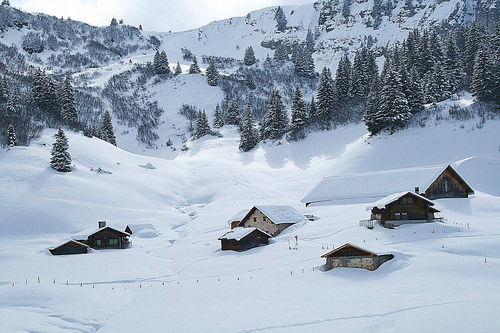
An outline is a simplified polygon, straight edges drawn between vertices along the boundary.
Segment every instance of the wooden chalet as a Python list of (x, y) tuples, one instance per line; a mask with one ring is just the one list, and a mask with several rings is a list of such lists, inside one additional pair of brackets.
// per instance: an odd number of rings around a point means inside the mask
[(327, 177), (320, 181), (301, 201), (308, 206), (312, 204), (348, 204), (372, 202), (392, 194), (407, 191), (414, 191), (431, 200), (443, 198), (465, 198), (474, 193), (473, 189), (451, 165), (439, 165), (411, 168), (376, 171), (339, 176)]
[(375, 270), (385, 262), (394, 258), (393, 254), (380, 255), (351, 244), (347, 243), (323, 255), (322, 258), (326, 258), (326, 262), (324, 266), (325, 271), (340, 267), (359, 268), (370, 270)]
[(257, 228), (265, 232), (274, 237), (281, 233), (285, 229), (294, 224), (301, 222), (306, 222), (307, 220), (304, 216), (291, 206), (281, 205), (270, 205), (266, 206), (262, 205), (263, 206), (254, 206), (252, 209), (238, 213), (235, 217), (228, 221), (233, 229), (237, 227), (250, 228)]
[(130, 235), (129, 233), (120, 231), (105, 225), (107, 223), (100, 221), (99, 224), (99, 229), (92, 233), (87, 236), (86, 244), (95, 249), (121, 249), (128, 248), (130, 245), (129, 237)]
[(78, 241), (74, 240), (71, 240), (67, 242), (54, 248), (50, 248), (49, 251), (52, 255), (62, 255), (79, 254), (83, 254), (88, 253), (89, 246), (88, 245)]
[(219, 238), (221, 242), (221, 250), (245, 251), (252, 248), (257, 247), (261, 245), (266, 245), (269, 243), (269, 239), (273, 236), (257, 228), (248, 228), (236, 227)]
[(378, 221), (384, 226), (388, 227), (392, 227), (410, 223), (421, 223), (435, 221), (435, 213), (440, 211), (433, 207), (434, 203), (421, 195), (410, 192), (403, 192), (401, 193), (396, 193), (379, 200), (367, 208), (367, 210), (371, 210), (371, 219)]

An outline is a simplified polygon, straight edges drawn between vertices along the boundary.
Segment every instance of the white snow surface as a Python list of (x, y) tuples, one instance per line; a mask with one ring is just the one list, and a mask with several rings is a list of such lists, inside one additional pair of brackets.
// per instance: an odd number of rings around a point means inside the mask
[[(99, 140), (67, 132), (75, 169), (69, 173), (56, 173), (48, 164), (54, 131), (48, 130), (30, 146), (0, 150), (0, 316), (2, 333), (37, 332), (43, 333), (88, 332), (110, 333), (148, 331), (197, 332), (319, 332), (331, 331), (364, 332), (493, 332), (498, 329), (497, 313), (500, 305), (500, 197), (493, 186), (500, 177), (498, 143), (500, 120), (490, 120), (479, 129), (473, 120), (409, 129), (387, 136), (368, 137), (363, 125), (343, 126), (329, 132), (314, 133), (302, 142), (275, 145), (263, 144), (248, 153), (238, 152), (238, 134), (234, 127), (223, 127), (221, 137), (207, 137), (188, 143), (191, 149), (170, 160), (130, 153)], [(441, 199), (434, 202), (447, 222), (400, 226), (392, 230), (376, 226), (372, 231), (358, 226), (358, 221), (369, 217), (364, 204), (349, 204), (306, 208), (299, 201), (321, 178), (331, 175), (446, 164), (459, 160), (465, 177), (477, 192), (474, 197), (463, 199)], [(244, 252), (220, 251), (219, 236), (228, 230), (226, 221), (235, 212), (256, 205), (290, 205), (302, 214), (313, 214), (318, 220), (298, 224), (276, 237), (271, 244)], [(95, 227), (103, 219), (111, 226), (151, 223), (157, 231), (155, 238), (132, 237), (132, 247), (124, 250), (93, 250), (83, 255), (51, 256), (47, 249), (63, 243), (82, 230)], [(396, 257), (375, 271), (341, 268), (325, 272), (318, 269), (325, 263), (321, 255), (345, 243), (352, 243), (377, 253), (392, 253)], [(91, 167), (109, 170), (112, 174), (100, 174), (89, 171)], [(157, 169), (145, 169), (138, 165), (153, 164)]]

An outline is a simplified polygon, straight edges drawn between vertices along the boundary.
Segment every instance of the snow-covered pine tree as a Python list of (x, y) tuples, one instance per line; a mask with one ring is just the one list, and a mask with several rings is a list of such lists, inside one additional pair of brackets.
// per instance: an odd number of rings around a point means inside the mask
[(217, 86), (220, 76), (218, 71), (214, 63), (210, 63), (206, 70), (207, 81), (208, 85), (213, 86)]
[(209, 123), (205, 111), (198, 111), (197, 115), (195, 133), (195, 138), (199, 139), (200, 138), (206, 135), (208, 135), (212, 134), (212, 131), (209, 125)]
[(297, 59), (294, 64), (295, 64), (295, 71), (298, 76), (311, 78), (315, 77), (316, 73), (315, 72), (314, 59), (313, 61), (312, 55), (306, 48), (302, 48), (301, 52), (298, 55)]
[(0, 75), (0, 103), (3, 103), (7, 102), (8, 98), (8, 90), (7, 81), (5, 77), (1, 77)]
[(227, 115), (225, 123), (227, 125), (232, 125), (239, 126), (240, 124), (240, 110), (238, 102), (234, 97), (230, 102), (229, 102)]
[(17, 145), (17, 139), (15, 131), (13, 126), (12, 124), (8, 126), (6, 134), (7, 144), (8, 147), (13, 147)]
[(284, 32), (286, 29), (287, 25), (287, 21), (283, 11), (281, 7), (278, 7), (275, 14), (276, 26), (277, 31)]
[(380, 26), (382, 19), (383, 12), (382, 5), (382, 0), (374, 0), (371, 15), (372, 19), (373, 19), (372, 25), (376, 30)]
[(214, 114), (213, 127), (216, 128), (221, 128), (223, 125), (224, 127), (224, 121), (222, 112), (218, 103), (215, 109)]
[(370, 84), (369, 80), (367, 76), (367, 71), (365, 67), (365, 61), (363, 51), (363, 49), (358, 49), (355, 55), (352, 71), (352, 82), (350, 94), (355, 101), (359, 102), (363, 100), (366, 96), (366, 86)]
[(466, 33), (466, 40), (465, 44), (464, 57), (465, 72), (470, 78), (473, 74), (474, 66), (475, 64), (476, 54), (485, 39), (485, 35), (486, 33), (484, 27), (478, 23), (474, 23), (468, 27)]
[(117, 145), (116, 141), (116, 137), (114, 133), (114, 127), (113, 129), (111, 114), (107, 111), (106, 111), (103, 116), (101, 122), (100, 129), (99, 138), (111, 144), (116, 146)]
[(240, 140), (239, 149), (245, 152), (250, 150), (254, 148), (258, 144), (259, 140), (258, 133), (255, 126), (255, 120), (252, 108), (250, 104), (248, 104), (243, 116), (241, 123)]
[(424, 101), (424, 93), (419, 74), (414, 66), (408, 76), (408, 90), (404, 93), (407, 98), (409, 108), (412, 113), (417, 113), (423, 109)]
[(255, 82), (251, 73), (249, 72), (248, 71), (245, 75), (245, 77), (244, 84), (251, 90), (257, 89), (256, 88)]
[(59, 131), (55, 135), (56, 140), (52, 147), (51, 154), (51, 158), (50, 163), (52, 168), (60, 172), (67, 172), (71, 171), (71, 164), (72, 162), (71, 157), (68, 151), (69, 147), (67, 138), (63, 130), (59, 128)]
[(16, 109), (14, 105), (14, 101), (11, 99), (9, 99), (6, 104), (4, 112), (5, 117), (13, 117), (17, 114)]
[(161, 60), (160, 59), (160, 52), (161, 51), (157, 50), (154, 56), (153, 61), (153, 67), (155, 74), (158, 74), (159, 69)]
[(292, 108), (290, 130), (286, 137), (290, 141), (296, 141), (304, 139), (306, 135), (305, 131), (307, 124), (307, 111), (306, 107), (301, 90), (297, 86), (292, 102)]
[(336, 102), (336, 96), (334, 82), (332, 78), (330, 70), (328, 68), (324, 67), (320, 76), (317, 92), (317, 115), (314, 120), (319, 128), (324, 130), (330, 128), (330, 123), (333, 118), (335, 104)]
[(408, 102), (404, 93), (399, 74), (395, 66), (389, 65), (388, 71), (384, 79), (380, 95), (379, 114), (380, 123), (382, 128), (388, 128), (392, 132), (405, 126), (411, 117), (411, 113), (408, 106)]
[(177, 64), (177, 66), (176, 64), (174, 75), (176, 76), (182, 74), (182, 70), (180, 65), (178, 61)]
[(453, 38), (450, 35), (447, 40), (445, 45), (444, 66), (448, 83), (449, 83), (450, 93), (456, 93), (460, 88), (462, 84), (463, 74), (462, 65), (460, 57), (459, 51)]
[(201, 71), (198, 64), (196, 56), (193, 56), (193, 62), (190, 67), (189, 70), (189, 74), (197, 74), (201, 73)]
[(10, 6), (10, 1), (8, 0), (3, 0), (2, 2), (2, 6)]
[(116, 18), (112, 18), (110, 25), (111, 26), (117, 26), (118, 24), (118, 22)]
[(278, 90), (273, 90), (271, 94), (270, 98), (268, 102), (268, 110), (261, 123), (261, 138), (265, 140), (266, 139), (279, 139), (287, 132), (288, 126), (288, 117), (280, 94)]
[(380, 116), (380, 95), (381, 89), (380, 84), (380, 80), (377, 74), (372, 81), (371, 88), (367, 98), (363, 120), (367, 128), (371, 135), (375, 135), (382, 130), (382, 126)]
[(60, 98), (61, 116), (64, 123), (72, 127), (77, 128), (78, 126), (78, 119), (76, 107), (75, 97), (75, 93), (72, 84), (70, 75), (67, 75), (62, 85), (61, 93), (60, 94)]
[(56, 92), (56, 86), (54, 80), (48, 76), (44, 76), (43, 81), (41, 100), (41, 109), (48, 114), (53, 116), (59, 119), (61, 118), (61, 114), (59, 110), (58, 100)]
[(280, 43), (276, 46), (273, 58), (276, 61), (288, 61), (289, 59), (288, 51), (286, 47), (281, 43)]
[[(473, 69), (473, 74), (470, 89), (474, 97), (475, 97), (480, 101), (498, 101), (498, 92), (500, 85), (498, 81), (499, 77), (498, 69), (499, 71), (498, 59), (495, 60), (491, 58), (489, 48), (487, 42), (483, 41), (476, 54)], [(495, 61), (497, 62), (496, 67), (496, 74), (495, 71)]]
[(244, 64), (247, 66), (251, 66), (255, 64), (257, 60), (256, 59), (254, 51), (251, 45), (245, 50), (244, 59)]
[(335, 84), (338, 101), (341, 103), (347, 103), (351, 98), (350, 94), (351, 86), (351, 79), (352, 70), (351, 63), (347, 54), (344, 54), (339, 63), (337, 68), (335, 80)]
[(163, 51), (160, 54), (160, 68), (159, 66), (160, 71), (159, 74), (170, 74), (171, 72), (167, 54), (165, 53), (167, 52)]
[(348, 18), (350, 16), (350, 12), (351, 4), (352, 0), (343, 0), (342, 12), (342, 16), (345, 18)]
[(447, 76), (442, 63), (438, 61), (434, 63), (432, 75), (432, 79), (431, 91), (427, 91), (427, 95), (433, 95), (433, 101), (436, 102), (446, 99), (450, 96), (450, 90), (449, 83), (447, 80)]
[(308, 28), (308, 32), (306, 36), (306, 47), (309, 52), (312, 53), (314, 52), (315, 43), (315, 39), (313, 34), (311, 30), (309, 29)]
[(142, 31), (143, 31), (143, 28), (141, 24), (139, 26), (139, 30)]

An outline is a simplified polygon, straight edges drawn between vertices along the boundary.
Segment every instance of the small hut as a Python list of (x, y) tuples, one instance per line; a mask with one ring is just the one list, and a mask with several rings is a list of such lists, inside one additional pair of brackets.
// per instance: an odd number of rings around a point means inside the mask
[(106, 222), (101, 221), (99, 224), (99, 229), (92, 233), (88, 235), (86, 243), (91, 247), (95, 249), (124, 249), (129, 247), (130, 243), (129, 238), (130, 234), (128, 233), (117, 230), (108, 226), (106, 226)]
[(372, 271), (377, 269), (382, 264), (394, 258), (392, 254), (379, 255), (373, 252), (366, 250), (354, 245), (347, 243), (323, 255), (322, 258), (326, 258), (326, 262), (324, 266), (325, 271), (340, 267), (361, 268)]
[(371, 210), (371, 219), (379, 221), (384, 226), (390, 228), (404, 224), (430, 222), (436, 219), (434, 214), (440, 211), (433, 207), (434, 203), (430, 200), (418, 194), (410, 192), (402, 192), (393, 194), (379, 200), (367, 207), (367, 210)]
[(219, 238), (221, 242), (221, 250), (245, 251), (252, 248), (262, 245), (266, 245), (269, 243), (269, 239), (273, 236), (257, 228), (248, 228), (236, 227)]
[(88, 253), (89, 246), (88, 245), (78, 241), (75, 240), (71, 240), (57, 247), (51, 248), (50, 247), (49, 252), (53, 255), (62, 255), (79, 254), (83, 254)]

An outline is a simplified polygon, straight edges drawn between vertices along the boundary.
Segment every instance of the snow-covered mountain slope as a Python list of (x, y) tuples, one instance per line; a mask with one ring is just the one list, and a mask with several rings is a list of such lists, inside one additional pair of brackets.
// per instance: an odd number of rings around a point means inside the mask
[[(449, 332), (460, 330), (489, 332), (495, 329), (496, 322), (491, 319), (499, 305), (500, 227), (497, 222), (500, 200), (491, 181), (500, 177), (498, 146), (498, 120), (492, 120), (480, 128), (474, 120), (413, 129), (369, 139), (362, 125), (345, 126), (330, 132), (314, 133), (303, 142), (261, 147), (248, 153), (237, 153), (238, 134), (235, 128), (223, 127), (222, 138), (208, 137), (189, 143), (191, 148), (172, 161), (132, 154), (98, 140), (69, 133), (69, 143), (76, 169), (70, 173), (60, 174), (50, 169), (48, 163), (53, 131), (49, 130), (30, 146), (0, 151), (0, 214), (2, 222), (0, 257), (0, 314), (3, 329), (9, 332), (64, 332), (70, 330), (85, 332), (133, 332), (146, 328), (154, 332), (166, 327), (177, 332), (205, 331), (215, 327), (221, 332), (321, 332), (338, 327), (351, 332), (396, 330), (408, 332), (432, 331)], [(367, 218), (366, 204), (304, 208), (299, 201), (323, 176), (353, 172), (455, 162), (463, 159), (464, 168), (476, 193), (473, 198), (436, 200), (436, 205), (447, 222), (402, 227), (393, 230), (378, 228), (371, 230), (358, 227), (358, 221)], [(228, 230), (227, 219), (240, 210), (258, 204), (287, 204), (320, 219), (288, 229), (268, 246), (242, 253), (220, 252), (217, 238)], [(151, 223), (159, 234), (156, 238), (154, 230), (132, 237), (132, 248), (120, 251), (95, 251), (85, 255), (53, 257), (46, 248), (59, 244), (84, 230), (96, 227), (98, 220), (107, 220), (110, 226)], [(317, 269), (325, 260), (320, 258), (329, 248), (350, 242), (380, 253), (393, 253), (396, 257), (376, 271), (337, 269), (327, 273)], [(299, 241), (298, 250), (289, 251), (289, 243), (297, 234)], [(90, 171), (99, 167), (112, 173)]]
[[(316, 35), (314, 58), (317, 72), (324, 66), (335, 69), (341, 56), (345, 51), (354, 52), (363, 44), (382, 47), (405, 38), (409, 31), (418, 28), (427, 28), (445, 23), (450, 25), (469, 22), (475, 19), (477, 10), (475, 1), (467, 0), (459, 0), (439, 1), (431, 0), (413, 1), (414, 5), (410, 10), (405, 1), (393, 1), (393, 5), (382, 4), (378, 0), (338, 1), (330, 1), (326, 0), (300, 6), (282, 6), (287, 22), (287, 30), (277, 32), (275, 16), (277, 7), (271, 7), (249, 13), (246, 17), (237, 17), (215, 22), (203, 27), (185, 32), (163, 33), (156, 34), (162, 41), (161, 48), (176, 59), (181, 57), (181, 48), (186, 48), (198, 55), (212, 55), (242, 59), (246, 48), (252, 45), (258, 58), (263, 59), (268, 55), (272, 56), (276, 42), (283, 42), (286, 46), (305, 42), (308, 29)], [(490, 25), (495, 22), (494, 17), (499, 14), (493, 9), (489, 17)], [(344, 14), (343, 7), (347, 1), (350, 5), (348, 13)], [(496, 5), (490, 1), (493, 7)], [(488, 3), (482, 6), (488, 7)]]

